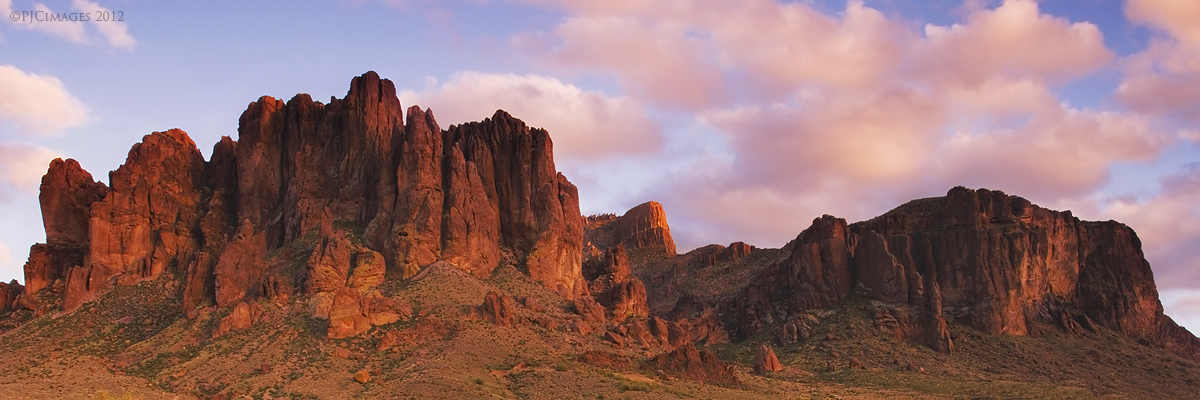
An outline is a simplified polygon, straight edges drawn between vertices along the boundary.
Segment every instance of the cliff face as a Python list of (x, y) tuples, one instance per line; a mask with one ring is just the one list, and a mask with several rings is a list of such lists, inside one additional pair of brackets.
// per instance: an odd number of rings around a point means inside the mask
[(185, 309), (212, 302), (225, 307), (255, 296), (302, 287), (304, 282), (289, 282), (264, 260), (265, 255), (334, 220), (362, 228), (365, 254), (380, 254), (390, 276), (409, 277), (429, 264), (442, 260), (476, 276), (488, 276), (501, 260), (502, 249), (510, 250), (514, 262), (526, 264), (531, 277), (570, 299), (587, 290), (581, 275), (583, 220), (579, 213), (577, 188), (555, 170), (549, 133), (531, 128), (501, 110), (486, 121), (441, 129), (428, 109), (409, 108), (406, 121), (392, 83), (370, 72), (354, 79), (345, 98), (322, 104), (300, 94), (285, 102), (266, 96), (250, 104), (239, 120), (239, 141), (226, 137), (214, 146), (212, 158), (206, 162), (190, 138), (181, 129), (150, 134), (132, 148), (124, 165), (110, 174), (111, 187), (97, 182), (73, 160), (55, 160), (43, 180), (41, 200), (48, 243), (33, 246), (25, 271), (30, 294), (62, 281), (63, 310), (70, 311), (116, 285), (130, 284), (175, 269), (185, 276), (183, 299)]
[(668, 256), (676, 255), (676, 247), (670, 231), (665, 210), (659, 202), (650, 201), (631, 208), (619, 217), (611, 214), (591, 217), (586, 233), (586, 240), (591, 246), (601, 250), (622, 245), (629, 251), (646, 248), (658, 250)]
[(1022, 198), (984, 189), (972, 190), (958, 187), (944, 197), (914, 200), (872, 220), (847, 225), (844, 220), (828, 216), (819, 218), (790, 244), (791, 256), (783, 262), (761, 272), (738, 299), (738, 333), (746, 338), (774, 322), (772, 316), (831, 306), (854, 290), (880, 301), (910, 304), (925, 314), (918, 320), (918, 337), (936, 349), (947, 351), (951, 348), (943, 317), (992, 334), (1028, 335), (1028, 321), (1037, 318), (1067, 326), (1082, 320), (1086, 326), (1094, 323), (1136, 338), (1142, 338), (1194, 358), (1200, 355), (1200, 342), (1163, 314), (1151, 272), (1135, 233), (1122, 223), (1081, 221), (1067, 212), (1052, 211), (1034, 205)]

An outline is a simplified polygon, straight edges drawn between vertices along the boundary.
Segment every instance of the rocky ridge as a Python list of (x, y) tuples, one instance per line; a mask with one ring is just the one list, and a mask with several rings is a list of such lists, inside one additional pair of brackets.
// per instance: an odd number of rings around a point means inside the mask
[[(207, 304), (228, 307), (259, 296), (286, 297), (303, 288), (316, 296), (380, 282), (384, 276), (410, 277), (434, 262), (446, 262), (475, 276), (487, 276), (503, 259), (524, 265), (531, 276), (568, 299), (587, 292), (581, 274), (583, 227), (576, 188), (554, 168), (550, 136), (501, 111), (483, 121), (440, 129), (431, 111), (410, 106), (405, 120), (392, 83), (370, 72), (354, 79), (346, 96), (323, 104), (301, 94), (286, 102), (265, 96), (250, 104), (239, 120), (239, 139), (221, 138), (208, 162), (185, 132), (177, 129), (149, 134), (131, 149), (125, 163), (110, 175), (111, 187), (96, 181), (73, 160), (55, 160), (43, 180), (41, 198), (48, 243), (34, 245), (25, 269), (30, 294), (48, 288), (57, 292), (63, 311), (70, 312), (112, 288), (156, 277), (168, 271), (186, 276), (183, 293), (185, 313)], [(289, 274), (263, 257), (317, 229), (324, 220), (361, 226), (363, 245), (348, 245), (345, 237), (329, 237), (329, 227), (321, 229), (322, 246), (311, 256), (309, 274)]]
[[(346, 96), (323, 104), (301, 94), (286, 102), (265, 96), (250, 104), (239, 121), (239, 139), (221, 138), (208, 161), (181, 129), (152, 133), (131, 148), (125, 164), (110, 174), (109, 184), (97, 182), (73, 160), (53, 160), (42, 182), (41, 203), (47, 243), (33, 245), (25, 270), (26, 285), (0, 282), (0, 314), (63, 317), (124, 288), (159, 287), (175, 310), (160, 313), (167, 324), (177, 315), (214, 326), (189, 345), (234, 336), (299, 312), (324, 340), (367, 340), (379, 353), (451, 339), (470, 321), (484, 321), (499, 333), (535, 329), (573, 346), (600, 340), (620, 356), (585, 353), (579, 359), (617, 366), (631, 353), (658, 374), (741, 388), (738, 356), (759, 375), (789, 374), (803, 344), (832, 355), (826, 371), (870, 369), (869, 362), (837, 352), (837, 340), (879, 335), (898, 342), (916, 342), (945, 359), (979, 343), (975, 335), (1034, 336), (1047, 323), (1069, 337), (1101, 337), (1107, 331), (1187, 359), (1200, 360), (1200, 341), (1163, 314), (1151, 271), (1135, 232), (1118, 222), (1088, 222), (997, 191), (954, 188), (943, 197), (914, 200), (871, 220), (853, 223), (826, 214), (781, 249), (759, 249), (742, 242), (707, 246), (678, 255), (663, 206), (651, 200), (620, 215), (580, 216), (577, 189), (554, 167), (550, 135), (500, 111), (484, 121), (440, 128), (429, 109), (400, 107), (392, 83), (370, 72), (354, 79)], [(869, 308), (871, 327), (839, 324), (838, 309)], [(506, 291), (513, 279), (527, 281), (554, 295)], [(924, 369), (897, 358), (894, 364), (908, 372)], [(441, 285), (439, 291), (421, 292), (411, 288)], [(470, 287), (465, 296), (449, 293), (458, 286)], [(117, 319), (123, 330), (134, 320)], [(360, 357), (335, 351), (336, 358)]]

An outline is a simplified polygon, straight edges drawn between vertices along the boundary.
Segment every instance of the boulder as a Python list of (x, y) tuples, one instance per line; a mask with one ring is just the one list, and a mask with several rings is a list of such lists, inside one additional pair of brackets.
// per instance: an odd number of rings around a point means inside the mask
[(763, 375), (769, 372), (783, 371), (783, 367), (776, 356), (775, 352), (770, 348), (764, 345), (759, 346), (759, 347), (755, 361), (754, 370), (755, 374)]
[(364, 313), (361, 294), (351, 288), (343, 287), (334, 294), (332, 305), (329, 314), (329, 327), (327, 331), (327, 336), (332, 339), (338, 339), (356, 336), (366, 332), (372, 327), (372, 320)]
[(513, 322), (513, 315), (514, 303), (511, 297), (505, 294), (502, 294), (494, 290), (489, 290), (484, 299), (483, 303), (479, 307), (480, 312), (484, 315), (486, 319), (498, 325), (505, 326), (511, 326)]
[(591, 297), (587, 296), (588, 297), (578, 297), (572, 302), (576, 312), (582, 317), (583, 322), (589, 323), (604, 324), (606, 320), (605, 313), (605, 308), (599, 304)]
[(261, 315), (261, 310), (257, 304), (240, 301), (233, 309), (229, 315), (221, 319), (216, 332), (214, 332), (214, 337), (222, 336), (234, 330), (240, 330), (249, 329), (253, 324)]
[(657, 356), (650, 360), (650, 365), (657, 370), (661, 370), (666, 374), (676, 377), (693, 380), (708, 384), (715, 384), (727, 386), (740, 386), (740, 382), (736, 376), (733, 367), (719, 360), (717, 356), (708, 349), (700, 350), (690, 343), (669, 352)]

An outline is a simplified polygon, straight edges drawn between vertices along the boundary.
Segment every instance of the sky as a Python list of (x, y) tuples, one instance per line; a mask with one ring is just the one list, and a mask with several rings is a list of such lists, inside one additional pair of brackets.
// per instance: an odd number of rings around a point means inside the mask
[(179, 128), (188, 132), (206, 156), (222, 135), (236, 138), (238, 115), (261, 95), (286, 98), (305, 92), (317, 99), (345, 96), (351, 78), (373, 69), (396, 84), (402, 104), (429, 107), (443, 126), (486, 118), (499, 108), (551, 133), (558, 167), (579, 187), (583, 214), (620, 212), (651, 199), (664, 204), (680, 251), (741, 240), (762, 247), (780, 247), (824, 213), (856, 221), (879, 215), (910, 199), (939, 196), (955, 186), (1001, 190), (1088, 220), (1118, 220), (1136, 229), (1153, 269), (1166, 313), (1194, 332), (1200, 332), (1200, 2), (1189, 0), (897, 0), (723, 1), (459, 0), (187, 2), (112, 0), (0, 0), (0, 205), (0, 278), (20, 280), (30, 244), (45, 241), (37, 197), (39, 180), (53, 157), (75, 158), (101, 182), (123, 162), (130, 146), (151, 132)]

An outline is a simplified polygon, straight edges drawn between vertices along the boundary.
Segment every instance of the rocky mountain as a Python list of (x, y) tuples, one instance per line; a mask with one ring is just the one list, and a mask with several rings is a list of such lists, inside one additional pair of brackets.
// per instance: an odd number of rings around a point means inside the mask
[(31, 246), (23, 284), (0, 282), (0, 376), (0, 392), (39, 398), (92, 398), (96, 390), (129, 390), (144, 398), (375, 398), (407, 393), (429, 398), (614, 396), (633, 391), (652, 397), (755, 398), (782, 395), (923, 398), (1022, 393), (1045, 397), (1194, 398), (1200, 381), (1200, 340), (1163, 314), (1151, 270), (1135, 232), (1118, 222), (1088, 222), (997, 191), (953, 188), (943, 197), (914, 200), (874, 219), (853, 223), (826, 214), (781, 249), (764, 249), (741, 242), (706, 246), (678, 255), (663, 205), (650, 200), (622, 214), (580, 216), (578, 190), (555, 168), (550, 135), (500, 110), (486, 120), (440, 128), (431, 110), (400, 106), (393, 83), (370, 72), (353, 79), (345, 97), (320, 103), (301, 93), (286, 102), (265, 96), (250, 104), (240, 118), (237, 139), (222, 137), (207, 160), (186, 133), (177, 129), (145, 135), (106, 183), (97, 181), (74, 160), (54, 160), (43, 179), (40, 198), (47, 242)]

